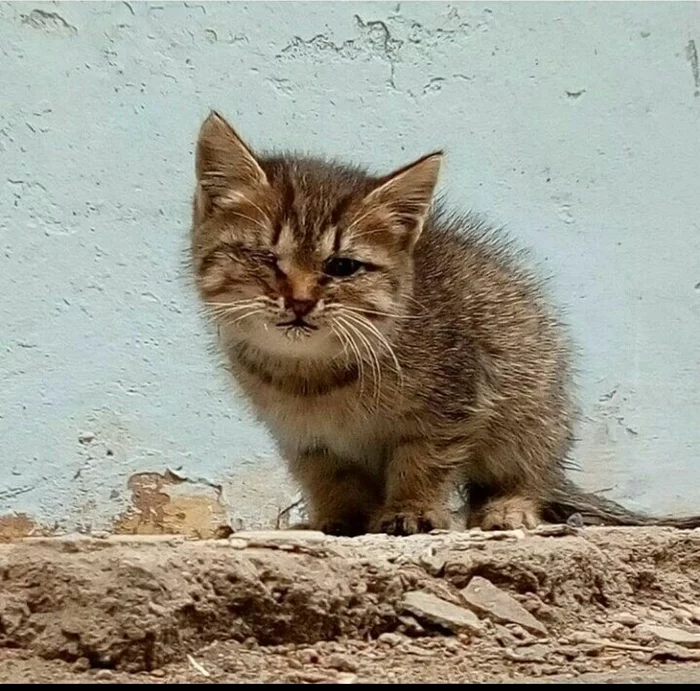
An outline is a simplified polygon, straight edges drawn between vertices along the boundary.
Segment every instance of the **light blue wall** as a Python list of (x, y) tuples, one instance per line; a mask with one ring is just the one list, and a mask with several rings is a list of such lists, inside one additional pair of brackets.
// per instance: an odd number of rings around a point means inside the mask
[(266, 435), (249, 420), (213, 356), (181, 262), (187, 242), (194, 136), (209, 107), (220, 109), (257, 146), (291, 147), (349, 158), (384, 171), (440, 146), (449, 153), (441, 184), (457, 206), (481, 211), (532, 247), (568, 314), (583, 355), (579, 360), (585, 416), (578, 454), (587, 488), (613, 488), (608, 495), (649, 511), (700, 511), (700, 76), (700, 4), (694, 3), (249, 3), (3, 3), (0, 13), (0, 515), (16, 510), (49, 527), (107, 529), (131, 501), (126, 480), (136, 472), (173, 469), (196, 485), (220, 484), (233, 517), (266, 520), (290, 497)]

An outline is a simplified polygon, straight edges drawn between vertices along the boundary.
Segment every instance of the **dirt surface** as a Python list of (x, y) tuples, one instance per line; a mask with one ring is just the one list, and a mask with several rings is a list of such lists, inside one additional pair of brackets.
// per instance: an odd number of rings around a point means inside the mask
[(38, 538), (0, 545), (0, 683), (41, 682), (93, 683), (380, 682), (525, 682), (692, 683), (700, 680), (700, 532), (668, 529), (584, 529), (549, 526), (540, 531), (491, 533), (475, 531), (396, 538), (376, 534), (353, 539), (294, 532), (236, 534), (227, 540), (197, 542), (176, 538)]

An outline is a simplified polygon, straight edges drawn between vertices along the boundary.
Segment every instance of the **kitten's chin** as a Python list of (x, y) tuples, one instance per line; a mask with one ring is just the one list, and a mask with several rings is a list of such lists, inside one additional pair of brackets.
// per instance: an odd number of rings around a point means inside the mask
[(325, 327), (319, 327), (315, 330), (296, 328), (283, 328), (269, 324), (253, 327), (235, 335), (237, 341), (243, 340), (250, 345), (272, 355), (282, 355), (287, 357), (312, 358), (325, 359), (332, 358), (342, 352), (343, 348), (331, 330)]

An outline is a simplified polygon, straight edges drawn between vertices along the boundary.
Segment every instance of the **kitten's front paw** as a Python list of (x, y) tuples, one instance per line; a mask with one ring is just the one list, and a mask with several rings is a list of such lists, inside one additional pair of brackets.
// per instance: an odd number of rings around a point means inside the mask
[(450, 524), (449, 516), (444, 510), (432, 508), (424, 509), (400, 508), (398, 509), (388, 509), (382, 512), (372, 523), (371, 532), (384, 533), (397, 536), (405, 536), (420, 533), (427, 533), (435, 529), (447, 529)]
[(480, 526), (484, 530), (509, 530), (523, 528), (530, 529), (534, 528), (541, 522), (537, 504), (527, 497), (513, 496), (511, 497), (501, 497), (490, 500), (482, 508), (478, 517)]
[(349, 537), (353, 537), (367, 533), (367, 517), (358, 515), (339, 518), (325, 519), (315, 522), (312, 527), (328, 535)]

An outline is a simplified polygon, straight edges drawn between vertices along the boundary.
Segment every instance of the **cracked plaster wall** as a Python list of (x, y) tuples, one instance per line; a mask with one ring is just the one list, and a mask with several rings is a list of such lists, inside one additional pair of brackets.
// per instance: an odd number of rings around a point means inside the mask
[(206, 533), (227, 516), (239, 524), (272, 523), (295, 496), (264, 433), (252, 423), (207, 347), (209, 343), (180, 262), (187, 241), (193, 143), (199, 122), (211, 106), (222, 110), (253, 143), (347, 156), (383, 171), (440, 146), (449, 152), (442, 184), (455, 205), (480, 211), (515, 233), (548, 275), (579, 342), (583, 414), (578, 453), (584, 484), (638, 508), (659, 511), (699, 511), (700, 397), (697, 390), (700, 359), (700, 80), (696, 47), (700, 39), (700, 5), (693, 3), (308, 3), (25, 3), (0, 5), (0, 535), (55, 530), (182, 530)]

